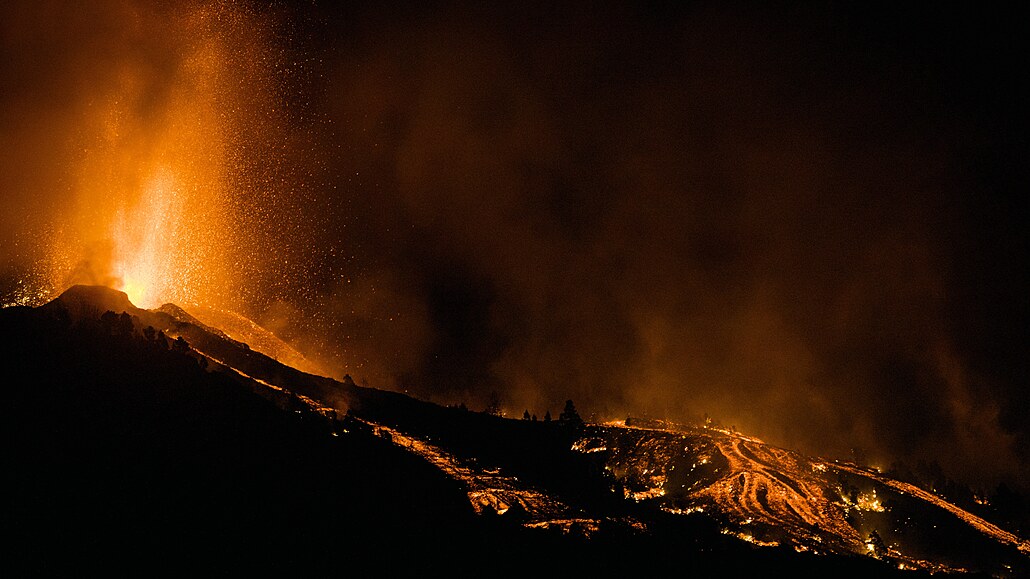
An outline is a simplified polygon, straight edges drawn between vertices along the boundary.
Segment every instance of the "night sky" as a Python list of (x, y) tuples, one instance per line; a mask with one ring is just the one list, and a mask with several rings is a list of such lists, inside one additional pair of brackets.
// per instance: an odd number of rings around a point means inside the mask
[[(938, 461), (950, 475), (975, 484), (1011, 483), (1030, 489), (1030, 407), (1028, 403), (1027, 148), (1025, 114), (1029, 22), (1014, 5), (871, 7), (867, 3), (745, 4), (441, 6), (354, 2), (183, 3), (124, 1), (78, 5), (15, 1), (0, 8), (0, 276), (5, 303), (60, 290), (69, 283), (105, 278), (102, 234), (86, 249), (61, 249), (63, 274), (40, 283), (39, 264), (54, 260), (53, 240), (84, 228), (83, 205), (139, 203), (147, 189), (90, 163), (117, 158), (124, 172), (143, 151), (176, 151), (192, 178), (186, 221), (199, 220), (189, 252), (219, 266), (189, 269), (199, 291), (178, 296), (240, 310), (279, 333), (338, 375), (478, 410), (496, 392), (509, 415), (557, 413), (570, 397), (587, 417), (711, 418), (779, 445), (886, 467), (893, 461)], [(165, 136), (200, 131), (187, 147), (165, 148), (152, 136), (157, 125)], [(219, 61), (196, 76), (181, 72), (199, 53)], [(117, 118), (118, 130), (90, 121), (99, 105)], [(159, 120), (198, 109), (185, 130)], [(112, 178), (126, 193), (82, 183)], [(217, 222), (199, 216), (213, 203), (220, 208)]]

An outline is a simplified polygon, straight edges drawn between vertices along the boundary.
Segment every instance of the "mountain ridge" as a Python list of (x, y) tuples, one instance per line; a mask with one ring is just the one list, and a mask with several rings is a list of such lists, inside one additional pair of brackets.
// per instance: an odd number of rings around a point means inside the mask
[[(616, 424), (542, 423), (512, 420), (433, 404), (395, 393), (304, 373), (256, 351), (171, 306), (150, 311), (134, 307), (122, 291), (78, 285), (40, 309), (0, 313), (0, 319), (23, 316), (28, 324), (51, 323), (62, 332), (97, 332), (102, 340), (137, 340), (146, 351), (166, 336), (178, 356), (199, 368), (274, 402), (280, 409), (299, 416), (332, 438), (370, 436), (422, 459), (462, 488), (472, 511), (530, 531), (580, 537), (601, 544), (613, 537), (634, 537), (635, 544), (662, 543), (679, 537), (732, 550), (724, 541), (757, 546), (787, 561), (813, 553), (842, 558), (847, 566), (888, 565), (879, 569), (922, 569), (928, 571), (979, 570), (1008, 576), (1027, 572), (1027, 542), (929, 494), (854, 465), (807, 457), (734, 433), (701, 427), (673, 429)], [(123, 328), (100, 310), (123, 314), (131, 329)]]

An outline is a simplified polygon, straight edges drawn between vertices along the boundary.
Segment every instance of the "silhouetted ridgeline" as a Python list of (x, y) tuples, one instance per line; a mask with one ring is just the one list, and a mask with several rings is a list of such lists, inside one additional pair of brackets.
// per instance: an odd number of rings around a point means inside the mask
[[(869, 558), (817, 557), (784, 549), (759, 549), (720, 534), (710, 522), (652, 512), (647, 534), (612, 527), (588, 538), (523, 528), (516, 518), (475, 516), (462, 485), (426, 462), (366, 430), (301, 407), (294, 408), (261, 395), (255, 381), (205, 361), (184, 340), (174, 340), (144, 321), (156, 312), (109, 313), (86, 301), (76, 307), (12, 308), (0, 311), (0, 363), (5, 368), (3, 422), (7, 427), (5, 524), (17, 534), (2, 562), (4, 569), (45, 573), (125, 570), (145, 574), (175, 571), (324, 573), (350, 570), (444, 572), (461, 576), (548, 570), (555, 560), (570, 572), (693, 572), (736, 575), (757, 572), (890, 574), (891, 568)], [(438, 441), (452, 452), (499, 464), (574, 501), (616, 515), (626, 504), (616, 501), (592, 456), (568, 451), (577, 429), (567, 424), (518, 421), (429, 404), (396, 394), (301, 375), (300, 387), (345, 398), (353, 415)], [(237, 351), (193, 327), (177, 326), (178, 331), (249, 366), (245, 373), (289, 372), (256, 354)]]
[(17, 541), (1, 565), (42, 572), (133, 568), (144, 574), (181, 567), (202, 569), (209, 559), (224, 573), (240, 568), (333, 570), (341, 558), (367, 558), (363, 545), (401, 543), (420, 557), (457, 555), (440, 537), (480, 546), (481, 528), (472, 533), (472, 514), (462, 491), (430, 466), (374, 437), (332, 437), (322, 423), (280, 409), (225, 375), (205, 372), (190, 354), (96, 320), (84, 319), (72, 326), (66, 319), (26, 310), (0, 311), (0, 361), (13, 378), (4, 381), (3, 423), (8, 424), (6, 525), (17, 530)]

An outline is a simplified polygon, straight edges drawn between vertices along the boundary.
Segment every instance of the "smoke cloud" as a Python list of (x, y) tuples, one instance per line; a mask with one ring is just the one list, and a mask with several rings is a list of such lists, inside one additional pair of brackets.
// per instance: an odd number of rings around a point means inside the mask
[[(295, 66), (269, 98), (248, 104), (290, 109), (266, 124), (238, 123), (247, 137), (220, 141), (235, 168), (220, 173), (230, 214), (248, 225), (230, 228), (244, 255), (214, 256), (248, 289), (233, 304), (342, 375), (442, 402), (482, 407), (495, 392), (510, 414), (556, 412), (571, 397), (584, 415), (608, 418), (642, 415), (686, 421), (708, 416), (773, 443), (884, 466), (895, 460), (935, 460), (956, 476), (979, 484), (1028, 480), (1025, 265), (1012, 263), (1027, 244), (1019, 207), (1004, 200), (1025, 181), (1025, 138), (1004, 119), (1024, 98), (1014, 82), (980, 68), (1020, 36), (1003, 18), (945, 15), (944, 25), (927, 24), (915, 13), (868, 14), (842, 7), (733, 9), (702, 5), (664, 12), (651, 8), (413, 8), (317, 4), (258, 12), (273, 29), (250, 51)], [(33, 3), (2, 18), (5, 86), (0, 144), (13, 153), (2, 162), (4, 264), (26, 268), (55, 211), (67, 211), (67, 179), (78, 155), (63, 136), (89, 103), (94, 87), (115, 79), (107, 53), (145, 60), (158, 87), (167, 76), (161, 49), (141, 50), (150, 43), (181, 47), (175, 35), (124, 33), (128, 12), (160, 22), (169, 15), (147, 4), (114, 4), (70, 20), (40, 13)]]

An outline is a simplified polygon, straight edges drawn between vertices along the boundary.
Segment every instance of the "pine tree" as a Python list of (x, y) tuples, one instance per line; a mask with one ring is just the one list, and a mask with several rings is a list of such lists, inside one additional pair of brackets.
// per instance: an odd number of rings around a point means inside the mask
[(572, 400), (571, 399), (566, 402), (564, 410), (559, 416), (559, 421), (568, 424), (582, 424), (583, 421), (576, 410)]

